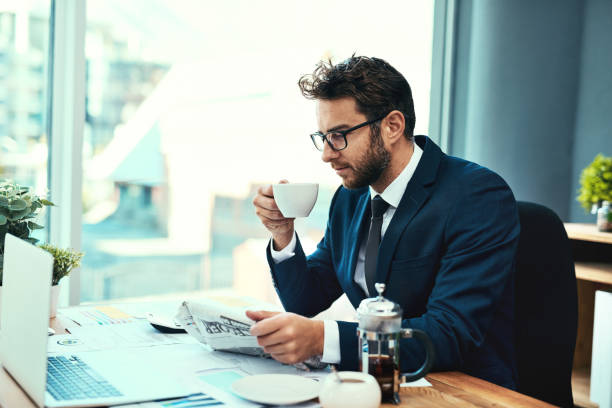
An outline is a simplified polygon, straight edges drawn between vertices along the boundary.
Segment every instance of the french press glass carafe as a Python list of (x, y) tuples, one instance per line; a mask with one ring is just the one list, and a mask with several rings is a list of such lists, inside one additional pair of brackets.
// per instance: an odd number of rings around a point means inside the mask
[(378, 293), (378, 297), (364, 299), (357, 310), (359, 323), (357, 333), (359, 340), (359, 370), (375, 377), (380, 385), (383, 401), (399, 402), (400, 370), (400, 338), (415, 338), (424, 344), (426, 352), (425, 361), (419, 369), (411, 373), (402, 373), (401, 376), (404, 381), (413, 381), (426, 375), (432, 366), (435, 355), (434, 347), (428, 335), (420, 330), (401, 327), (402, 311), (400, 305), (382, 297), (386, 284), (376, 282), (375, 287)]

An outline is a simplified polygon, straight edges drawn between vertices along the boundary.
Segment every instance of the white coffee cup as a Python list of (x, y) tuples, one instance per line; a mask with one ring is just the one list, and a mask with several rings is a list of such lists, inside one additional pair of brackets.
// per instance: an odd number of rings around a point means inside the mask
[(273, 192), (275, 201), (283, 216), (287, 218), (306, 217), (309, 215), (316, 202), (318, 195), (318, 183), (285, 183), (283, 184), (273, 184)]
[(378, 408), (381, 402), (381, 392), (380, 387), (376, 379), (367, 373), (347, 371), (338, 372), (341, 382), (338, 379), (333, 373), (328, 375), (323, 381), (319, 394), (319, 402), (323, 408), (341, 408), (345, 407), (358, 408)]

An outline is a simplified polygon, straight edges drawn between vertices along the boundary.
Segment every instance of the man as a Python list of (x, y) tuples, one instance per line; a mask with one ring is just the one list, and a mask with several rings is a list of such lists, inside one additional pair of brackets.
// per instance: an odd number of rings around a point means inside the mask
[[(513, 312), (513, 282), (514, 260), (519, 233), (518, 213), (513, 195), (506, 183), (496, 174), (476, 164), (445, 155), (427, 136), (413, 136), (415, 117), (410, 87), (402, 75), (382, 59), (353, 56), (340, 64), (320, 63), (313, 74), (302, 77), (298, 83), (304, 96), (316, 100), (319, 131), (310, 136), (322, 155), (322, 160), (330, 164), (343, 181), (332, 199), (326, 233), (314, 253), (306, 257), (295, 232), (293, 219), (284, 218), (276, 206), (271, 187), (260, 188), (253, 201), (257, 215), (273, 236), (267, 252), (275, 286), (287, 313), (251, 311), (246, 314), (257, 322), (251, 330), (265, 350), (281, 362), (294, 363), (319, 354), (323, 362), (339, 364), (341, 369), (356, 370), (358, 362), (356, 323), (318, 321), (307, 318), (327, 308), (344, 292), (355, 308), (363, 298), (375, 296), (374, 282), (386, 282), (385, 297), (399, 303), (404, 311), (402, 326), (424, 330), (430, 335), (436, 350), (435, 370), (459, 370), (509, 388), (515, 388)], [(401, 367), (403, 372), (415, 370), (424, 361), (424, 348), (416, 341), (407, 338), (401, 342)], [(382, 213), (382, 227), (379, 216), (372, 218), (372, 211)]]

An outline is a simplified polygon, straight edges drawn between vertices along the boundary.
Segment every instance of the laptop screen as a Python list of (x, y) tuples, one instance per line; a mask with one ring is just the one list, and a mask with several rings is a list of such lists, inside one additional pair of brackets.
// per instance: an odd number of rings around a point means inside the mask
[(53, 256), (47, 252), (7, 233), (5, 240), (2, 293), (0, 308), (0, 363), (40, 407), (44, 406), (46, 379), (47, 349), (47, 329), (49, 324), (51, 279), (53, 266)]

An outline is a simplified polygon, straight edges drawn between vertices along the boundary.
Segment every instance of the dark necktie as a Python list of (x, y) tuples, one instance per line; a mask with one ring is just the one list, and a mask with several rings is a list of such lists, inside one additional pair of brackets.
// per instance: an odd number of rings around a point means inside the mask
[(381, 240), (381, 230), (383, 219), (383, 215), (389, 206), (389, 203), (386, 202), (377, 194), (372, 201), (371, 199), (371, 210), (372, 216), (368, 238), (366, 246), (365, 263), (365, 273), (366, 283), (368, 288), (369, 296), (375, 296), (376, 292), (374, 286), (376, 278), (377, 260), (379, 247)]

